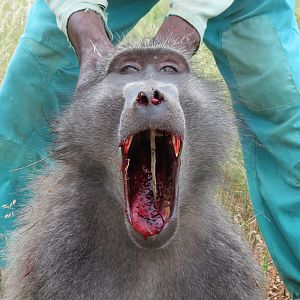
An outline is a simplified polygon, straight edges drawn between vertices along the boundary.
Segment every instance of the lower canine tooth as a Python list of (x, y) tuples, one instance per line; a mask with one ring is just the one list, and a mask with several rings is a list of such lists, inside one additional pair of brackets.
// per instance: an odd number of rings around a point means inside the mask
[(156, 149), (155, 138), (157, 134), (156, 129), (150, 129), (150, 138), (151, 156), (151, 166), (152, 180), (152, 184), (153, 196), (155, 202), (156, 200), (157, 194), (156, 175)]
[(170, 206), (167, 206), (163, 208), (163, 215), (165, 218), (169, 218), (170, 216), (171, 211), (170, 210)]

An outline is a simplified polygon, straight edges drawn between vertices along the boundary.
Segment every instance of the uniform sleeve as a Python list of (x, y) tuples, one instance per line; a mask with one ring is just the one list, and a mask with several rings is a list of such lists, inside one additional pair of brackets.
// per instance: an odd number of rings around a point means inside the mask
[(87, 1), (73, 0), (46, 0), (50, 8), (54, 13), (56, 17), (57, 24), (59, 29), (64, 32), (68, 39), (67, 30), (67, 25), (68, 19), (74, 12), (84, 10), (92, 10), (98, 13), (100, 18), (101, 17), (105, 24), (106, 30), (111, 37), (111, 34), (107, 27), (107, 18), (106, 11), (107, 5), (107, 0), (91, 0)]
[(170, 0), (170, 9), (167, 15), (175, 15), (181, 17), (189, 23), (197, 30), (200, 35), (201, 39), (203, 38), (204, 34), (207, 24), (207, 20), (220, 14), (228, 8), (235, 0), (184, 0), (186, 1), (178, 0)]

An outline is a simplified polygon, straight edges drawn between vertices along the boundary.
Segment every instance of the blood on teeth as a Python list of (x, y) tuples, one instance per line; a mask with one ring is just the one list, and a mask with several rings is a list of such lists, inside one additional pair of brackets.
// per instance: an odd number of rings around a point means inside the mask
[(181, 146), (181, 142), (180, 138), (172, 134), (172, 142), (176, 158), (178, 157), (180, 150)]
[(123, 144), (124, 154), (128, 155), (126, 154), (128, 153), (132, 142), (133, 137), (131, 134), (129, 137), (124, 140)]
[[(135, 167), (135, 170), (141, 172), (142, 176), (141, 180), (146, 180), (148, 181), (143, 183), (146, 187), (139, 192), (137, 187), (133, 187), (134, 190), (130, 192), (130, 184), (128, 176), (129, 168), (133, 162), (130, 161), (129, 154), (133, 139), (133, 135), (130, 135), (119, 144), (122, 149), (123, 160), (122, 167), (126, 204), (126, 212), (129, 222), (137, 232), (141, 233), (145, 237), (154, 235), (159, 233), (170, 219), (172, 207), (172, 189), (170, 185), (169, 187), (161, 185), (161, 173), (156, 174), (157, 170), (156, 162), (158, 158), (156, 156), (158, 150), (156, 142), (161, 142), (160, 138), (165, 138), (164, 144), (166, 143), (174, 149), (174, 154), (170, 158), (171, 162), (175, 157), (178, 158), (182, 145), (182, 140), (174, 134), (167, 133), (167, 132), (155, 129), (150, 129), (148, 138), (150, 139), (150, 153), (144, 155), (150, 155), (150, 163), (148, 158), (148, 164), (147, 166), (143, 164), (144, 160), (142, 159), (140, 168)], [(138, 179), (133, 177), (131, 185)], [(131, 156), (135, 154), (133, 149)], [(165, 180), (169, 180), (171, 179), (166, 177)], [(155, 215), (150, 214), (152, 211)], [(148, 188), (148, 195), (146, 193)]]

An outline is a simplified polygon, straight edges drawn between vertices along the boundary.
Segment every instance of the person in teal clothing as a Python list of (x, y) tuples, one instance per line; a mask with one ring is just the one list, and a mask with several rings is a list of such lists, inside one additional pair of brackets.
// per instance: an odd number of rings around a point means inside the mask
[[(236, 115), (244, 124), (239, 128), (250, 194), (258, 223), (273, 259), (285, 284), (295, 299), (300, 296), (300, 38), (298, 26), (294, 14), (294, 1), (290, 0), (223, 0), (189, 0), (185, 1), (173, 0), (167, 17), (154, 38), (162, 41), (172, 33), (173, 37), (183, 43), (188, 51), (195, 53), (202, 39), (214, 55), (217, 65), (230, 90)], [(94, 53), (94, 44), (102, 56), (114, 49), (114, 44), (128, 32), (158, 1), (129, 0), (91, 1), (36, 0), (31, 8), (24, 32), (6, 73), (0, 89), (0, 267), (5, 267), (5, 245), (7, 237), (16, 224), (18, 208), (25, 204), (29, 193), (26, 189), (27, 179), (37, 169), (50, 163), (49, 150), (53, 137), (47, 121), (60, 114), (69, 103), (79, 75), (94, 67), (95, 60), (100, 58)]]

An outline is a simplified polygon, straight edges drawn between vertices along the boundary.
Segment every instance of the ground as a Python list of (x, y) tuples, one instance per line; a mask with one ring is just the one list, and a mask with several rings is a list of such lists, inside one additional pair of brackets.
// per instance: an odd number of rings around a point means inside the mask
[[(250, 243), (254, 254), (265, 276), (265, 300), (285, 300), (290, 299), (287, 291), (284, 286), (272, 261), (256, 223), (248, 193), (245, 178), (245, 171), (242, 163), (241, 154), (238, 142), (232, 159), (224, 166), (225, 180), (223, 187), (219, 190), (220, 199), (236, 223), (240, 225), (244, 231), (245, 235)], [(6, 68), (24, 28), (26, 18), (26, 14), (32, 0), (17, 0), (13, 1), (7, 0), (1, 0), (0, 9), (0, 84), (4, 76)], [(151, 36), (155, 33), (158, 27), (161, 23), (168, 8), (168, 0), (162, 0), (151, 12), (148, 16), (143, 19), (136, 27), (130, 35), (135, 37)], [(205, 77), (218, 80), (222, 80), (211, 55), (204, 45), (202, 45), (198, 54), (196, 55), (195, 60), (199, 62), (199, 70)], [(296, 0), (296, 13), (299, 24), (300, 22), (300, 0)], [(229, 98), (224, 87), (224, 97)]]

